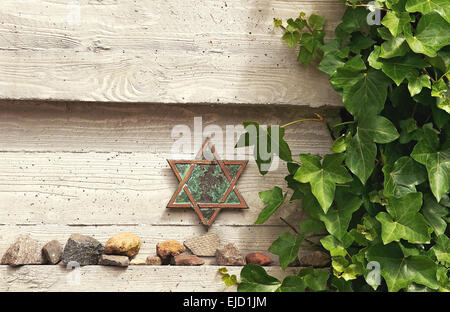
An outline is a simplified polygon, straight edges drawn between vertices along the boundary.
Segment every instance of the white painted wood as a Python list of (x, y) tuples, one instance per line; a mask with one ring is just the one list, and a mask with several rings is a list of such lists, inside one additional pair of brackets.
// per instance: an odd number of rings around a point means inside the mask
[[(170, 266), (131, 266), (125, 269), (120, 268), (97, 266), (87, 266), (80, 268), (80, 274), (79, 284), (74, 281), (72, 273), (63, 266), (59, 265), (51, 266), (34, 266), (11, 268), (7, 266), (0, 266), (0, 291), (14, 292), (19, 291), (54, 291), (77, 292), (92, 292), (97, 291), (104, 292), (131, 291), (136, 292), (149, 291), (172, 292), (227, 291), (235, 291), (236, 287), (226, 288), (218, 272), (219, 266), (182, 267)], [(278, 267), (267, 267), (268, 273), (281, 280), (288, 274), (295, 274), (298, 269), (288, 268), (285, 272)], [(229, 272), (238, 276), (242, 267), (229, 267)]]
[(142, 0), (138, 1), (94, 0), (1, 0), (0, 12), (0, 98), (85, 101), (177, 103), (264, 103), (313, 106), (340, 105), (340, 98), (330, 87), (326, 76), (313, 67), (304, 68), (296, 62), (296, 51), (287, 47), (281, 39), (281, 30), (273, 30), (273, 17), (296, 17), (300, 12), (325, 14), (329, 36), (339, 20), (344, 9), (343, 4), (333, 0), (299, 1), (247, 0)]

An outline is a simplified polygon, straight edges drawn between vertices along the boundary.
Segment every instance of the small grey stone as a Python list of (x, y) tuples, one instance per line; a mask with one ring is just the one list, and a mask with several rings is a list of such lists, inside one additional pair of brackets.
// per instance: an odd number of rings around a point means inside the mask
[(127, 256), (113, 255), (108, 255), (104, 254), (100, 256), (99, 264), (106, 266), (128, 267), (130, 263), (129, 259)]
[(46, 262), (52, 264), (56, 264), (60, 262), (63, 250), (63, 248), (61, 244), (56, 240), (53, 240), (49, 242), (42, 248), (42, 254)]
[(146, 264), (149, 265), (161, 265), (162, 263), (161, 258), (160, 258), (157, 256), (148, 256), (146, 260)]
[(220, 242), (219, 238), (216, 234), (212, 233), (208, 233), (200, 236), (188, 238), (183, 244), (195, 255), (200, 256), (215, 256), (215, 252), (219, 247)]
[(98, 264), (99, 259), (103, 251), (103, 245), (98, 241), (92, 237), (78, 234), (72, 234), (68, 240), (63, 251), (62, 260), (64, 264), (68, 264), (68, 263), (73, 261), (77, 262), (80, 266), (87, 265), (94, 265)]
[(245, 261), (238, 249), (233, 243), (228, 243), (224, 248), (216, 250), (216, 260), (218, 265), (225, 266), (241, 266), (245, 265)]
[(300, 264), (303, 266), (324, 267), (329, 265), (331, 261), (329, 254), (325, 252), (317, 250), (308, 255), (303, 256), (300, 260)]
[(7, 264), (13, 266), (17, 266), (31, 264), (41, 264), (45, 262), (42, 256), (42, 249), (36, 241), (30, 237), (26, 235), (20, 235), (10, 246), (4, 254), (1, 260), (1, 264)]

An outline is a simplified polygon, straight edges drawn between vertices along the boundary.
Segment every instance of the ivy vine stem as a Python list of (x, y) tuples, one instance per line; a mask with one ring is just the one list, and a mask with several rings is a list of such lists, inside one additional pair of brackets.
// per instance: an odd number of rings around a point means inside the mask
[(323, 122), (326, 120), (323, 117), (318, 114), (314, 114), (318, 117), (316, 118), (308, 118), (296, 120), (280, 126), (280, 128), (284, 128), (298, 123), (309, 121)]

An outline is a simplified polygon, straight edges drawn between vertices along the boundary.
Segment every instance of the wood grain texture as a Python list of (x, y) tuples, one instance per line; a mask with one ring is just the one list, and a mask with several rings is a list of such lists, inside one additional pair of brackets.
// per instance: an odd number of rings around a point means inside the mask
[[(135, 224), (158, 225), (197, 225), (200, 221), (193, 211), (182, 209), (167, 209), (166, 206), (178, 183), (165, 159), (172, 158), (171, 148), (176, 139), (172, 137), (172, 127), (183, 123), (193, 128), (194, 117), (202, 117), (204, 127), (215, 125), (225, 129), (227, 125), (238, 125), (245, 120), (256, 120), (263, 124), (281, 124), (296, 118), (312, 117), (313, 109), (293, 109), (284, 107), (236, 106), (216, 106), (161, 105), (91, 104), (0, 103), (0, 198), (0, 224), (57, 224), (76, 225)], [(261, 177), (254, 162), (250, 161), (237, 186), (251, 209), (237, 211), (223, 210), (218, 216), (215, 224), (236, 225), (252, 225), (263, 206), (257, 193), (277, 185), (284, 187), (285, 166), (280, 162), (279, 169)], [(322, 123), (310, 122), (287, 128), (286, 139), (290, 144), (294, 155), (301, 153), (323, 154), (328, 152), (331, 141), (326, 128)], [(280, 215), (297, 222), (301, 215), (298, 204), (289, 204), (267, 223), (281, 226)], [(198, 150), (192, 148), (191, 153), (182, 158), (193, 159)], [(332, 117), (333, 112), (313, 110)], [(243, 156), (249, 160), (251, 154), (248, 149)]]
[[(173, 126), (183, 124), (193, 128), (194, 117), (202, 117), (203, 128), (213, 125), (221, 127), (240, 124), (245, 120), (255, 120), (263, 124), (283, 124), (295, 119), (311, 117), (315, 111), (328, 118), (333, 117), (338, 111), (286, 106), (240, 105), (175, 105), (104, 103), (61, 103), (2, 101), (0, 108), (0, 255), (19, 234), (28, 234), (43, 245), (54, 238), (64, 244), (72, 233), (91, 235), (103, 243), (114, 234), (125, 231), (139, 234), (142, 239), (142, 247), (138, 257), (142, 259), (154, 254), (157, 242), (170, 239), (183, 241), (187, 238), (205, 233), (206, 229), (201, 224), (193, 211), (164, 208), (178, 184), (165, 159), (172, 156), (171, 146), (179, 137), (178, 133), (172, 134)], [(216, 274), (215, 258), (204, 257), (206, 265), (200, 268), (160, 267), (131, 267), (127, 270), (99, 267), (82, 267), (82, 286), (74, 288), (66, 284), (67, 271), (60, 267), (28, 266), (16, 269), (0, 265), (0, 291), (93, 291), (97, 290), (168, 291), (223, 291), (224, 286)], [(251, 160), (238, 185), (250, 208), (243, 211), (222, 211), (213, 225), (209, 230), (218, 234), (222, 245), (230, 242), (235, 243), (244, 255), (250, 252), (265, 252), (274, 260), (274, 266), (279, 264), (277, 257), (266, 251), (281, 231), (292, 231), (277, 217), (282, 216), (294, 224), (304, 217), (299, 204), (291, 204), (284, 207), (263, 226), (252, 225), (263, 206), (257, 195), (259, 191), (278, 185), (285, 187), (283, 178), (287, 171), (282, 167), (262, 177)], [(290, 144), (294, 155), (303, 152), (323, 154), (328, 152), (331, 141), (325, 126), (320, 123), (310, 122), (287, 128), (285, 138)], [(300, 255), (309, 254), (314, 248), (305, 242)], [(270, 266), (269, 272), (281, 275), (281, 269)], [(183, 157), (194, 158), (197, 150), (193, 149)], [(230, 151), (224, 150), (225, 158), (234, 156)], [(250, 151), (246, 150), (243, 156), (249, 158)], [(232, 272), (238, 273), (241, 268), (234, 268)]]
[[(0, 250), (2, 254), (15, 239), (19, 233), (29, 235), (39, 242), (38, 243), (43, 246), (51, 240), (56, 239), (64, 246), (71, 234), (75, 233), (92, 236), (103, 244), (114, 234), (122, 232), (129, 232), (138, 234), (141, 237), (142, 243), (141, 249), (136, 258), (145, 260), (147, 256), (152, 256), (156, 255), (156, 243), (166, 240), (177, 240), (183, 243), (187, 238), (205, 234), (207, 230), (202, 226), (186, 226), (148, 225), (144, 224), (136, 225), (127, 225), (81, 226), (51, 225), (46, 224), (42, 225), (16, 225), (14, 226), (0, 225)], [(273, 261), (274, 265), (279, 265), (278, 257), (269, 253), (268, 249), (281, 232), (286, 231), (293, 232), (284, 226), (240, 226), (216, 225), (208, 231), (219, 235), (221, 247), (229, 243), (233, 243), (237, 246), (244, 257), (249, 253), (254, 252), (265, 252)], [(309, 243), (304, 241), (301, 255), (307, 254), (315, 248)], [(215, 257), (201, 257), (207, 265), (216, 265)], [(318, 236), (312, 239), (318, 240)]]
[(229, 103), (307, 105), (314, 107), (340, 105), (340, 98), (330, 87), (326, 76), (313, 67), (303, 67), (296, 62), (296, 51), (287, 47), (281, 39), (281, 31), (273, 28), (273, 18), (295, 17), (302, 11), (324, 15), (327, 19), (326, 29), (329, 35), (339, 21), (345, 7), (341, 3), (331, 0), (299, 1), (247, 0), (143, 0), (139, 1), (93, 0), (2, 0), (0, 12), (0, 98), (84, 101), (174, 103)]
[[(98, 291), (103, 292), (132, 291), (136, 292), (151, 291), (168, 292), (166, 291), (186, 292), (215, 291), (219, 292), (236, 290), (236, 287), (227, 288), (224, 284), (218, 271), (219, 267), (215, 266), (185, 267), (163, 266), (133, 266), (126, 269), (120, 268), (97, 266), (87, 266), (80, 268), (80, 274), (79, 284), (73, 283), (73, 279), (69, 275), (71, 271), (60, 265), (50, 266), (38, 266), (34, 265), (15, 268), (0, 265), (0, 291), (16, 292), (21, 291), (58, 291), (75, 292)], [(297, 273), (297, 269), (290, 268), (283, 272), (278, 266), (267, 268), (268, 273), (281, 280), (285, 275)], [(229, 267), (229, 272), (238, 276), (242, 267)]]

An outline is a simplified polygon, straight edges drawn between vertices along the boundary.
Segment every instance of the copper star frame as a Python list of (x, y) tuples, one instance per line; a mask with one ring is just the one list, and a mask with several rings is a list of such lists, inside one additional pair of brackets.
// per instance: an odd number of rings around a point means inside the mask
[[(168, 204), (166, 208), (193, 208), (201, 220), (204, 225), (209, 226), (213, 223), (217, 215), (222, 208), (226, 208), (247, 209), (248, 207), (245, 201), (235, 185), (237, 181), (247, 165), (248, 161), (234, 161), (222, 160), (217, 153), (214, 146), (211, 142), (210, 138), (207, 138), (204, 143), (201, 149), (194, 160), (167, 160), (180, 183)], [(227, 190), (218, 203), (211, 202), (211, 203), (196, 202), (194, 198), (186, 184), (189, 180), (194, 169), (197, 165), (219, 165), (229, 183), (230, 183)], [(176, 203), (175, 200), (183, 189), (189, 199), (190, 203)], [(226, 165), (240, 165), (240, 169), (236, 173), (233, 178), (228, 171)], [(211, 216), (206, 220), (200, 209), (204, 209), (205, 208), (217, 208)], [(226, 201), (231, 192), (233, 192), (239, 200), (240, 204), (234, 204), (226, 203)], [(181, 164), (190, 165), (190, 166), (183, 178), (176, 164)], [(208, 146), (214, 157), (214, 160), (208, 160), (204, 159), (204, 153)]]

